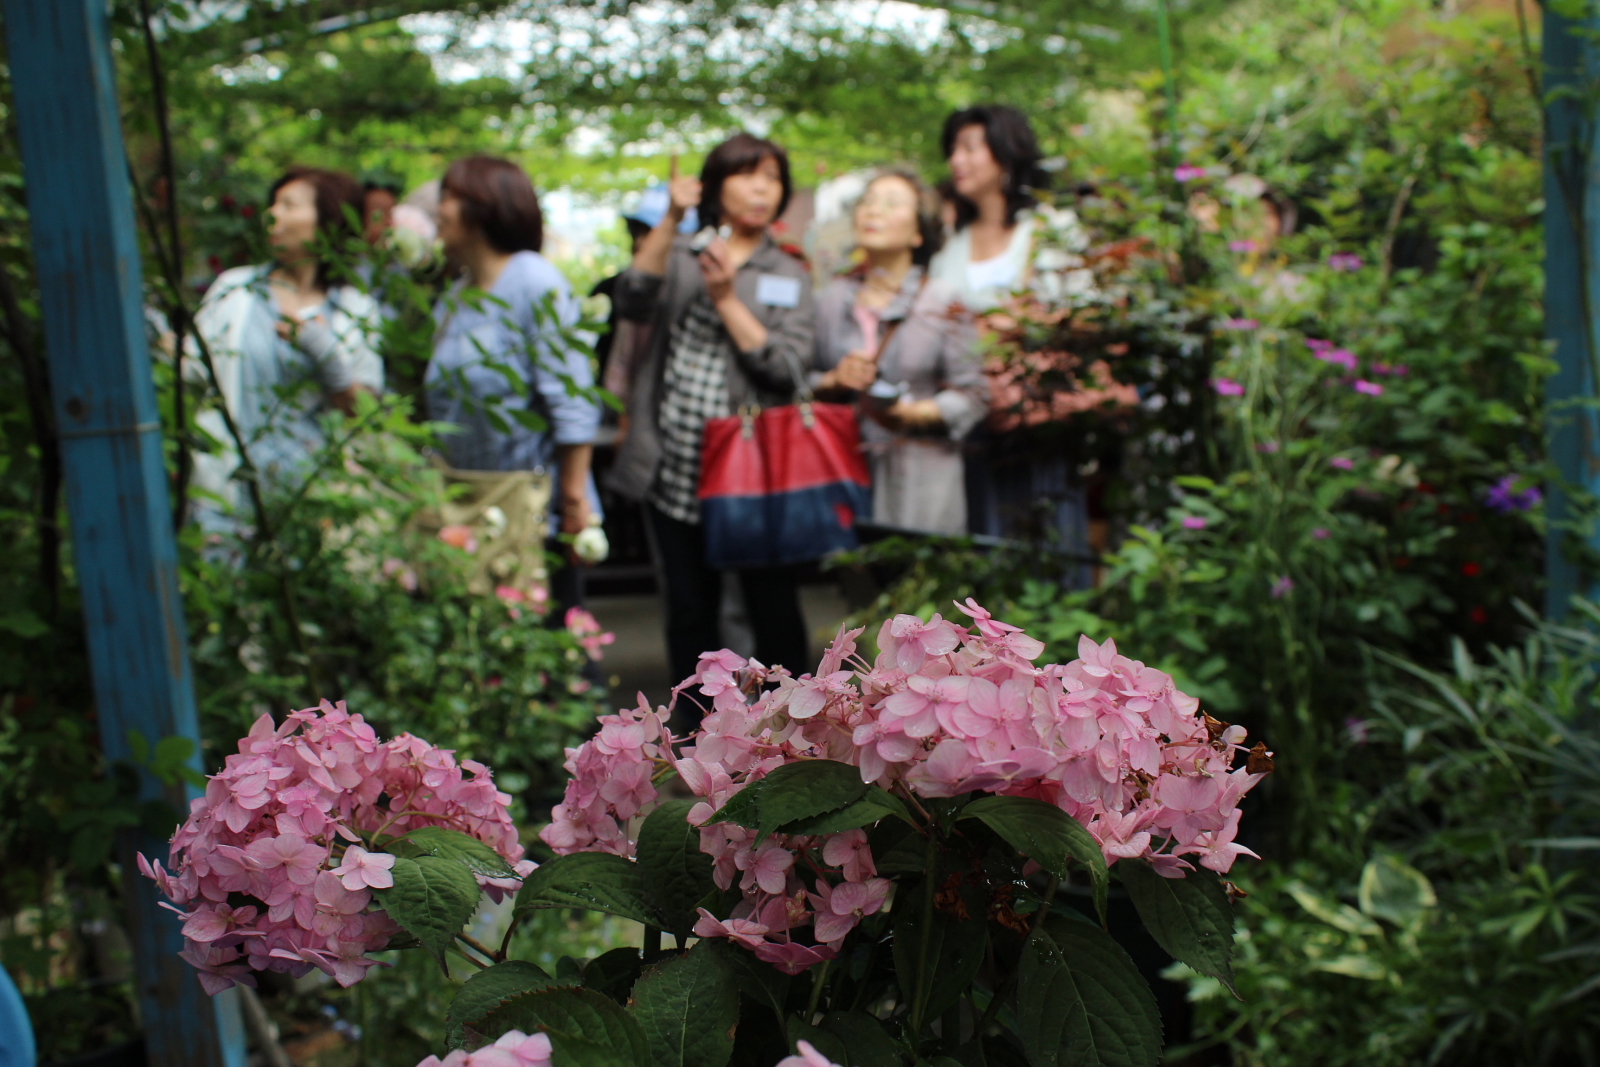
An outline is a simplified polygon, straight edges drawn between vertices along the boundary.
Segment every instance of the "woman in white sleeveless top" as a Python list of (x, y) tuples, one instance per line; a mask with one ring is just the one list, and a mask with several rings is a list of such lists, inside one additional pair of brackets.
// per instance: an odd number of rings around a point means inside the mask
[[(992, 105), (972, 107), (950, 115), (942, 132), (942, 146), (950, 167), (956, 215), (954, 234), (930, 264), (930, 277), (956, 288), (967, 306), (980, 313), (1001, 304), (1012, 292), (1031, 286), (1037, 202), (1032, 190), (1047, 188), (1050, 176), (1041, 168), (1042, 153), (1027, 117), (1014, 107)], [(979, 431), (967, 463), (968, 521), (972, 533), (1009, 537), (1045, 537), (1073, 551), (1087, 551), (1088, 532), (1084, 490), (1075, 477), (1069, 456), (1004, 455), (1005, 438)]]

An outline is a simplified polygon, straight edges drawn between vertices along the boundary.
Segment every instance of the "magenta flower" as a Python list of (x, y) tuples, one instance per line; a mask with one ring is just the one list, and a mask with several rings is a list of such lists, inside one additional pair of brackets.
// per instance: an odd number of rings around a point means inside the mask
[(1485, 499), (1487, 506), (1503, 514), (1529, 511), (1542, 501), (1542, 491), (1535, 485), (1518, 491), (1517, 486), (1521, 480), (1517, 474), (1507, 474), (1488, 490)]
[(1226, 318), (1219, 322), (1218, 329), (1226, 331), (1251, 331), (1259, 328), (1260, 324), (1258, 320), (1247, 318)]
[(1355, 371), (1358, 365), (1357, 359), (1350, 350), (1338, 348), (1316, 350), (1315, 357), (1319, 360), (1341, 366), (1351, 371)]
[(1356, 379), (1352, 385), (1353, 389), (1359, 393), (1372, 396), (1381, 396), (1384, 392), (1384, 386), (1364, 379)]
[(1271, 596), (1276, 599), (1281, 599), (1290, 593), (1295, 586), (1294, 580), (1287, 576), (1281, 576), (1274, 581), (1271, 590)]
[(1186, 183), (1206, 177), (1208, 172), (1205, 167), (1193, 165), (1181, 165), (1174, 170), (1174, 179), (1180, 183)]
[(1280, 451), (1280, 444), (1276, 441), (1267, 441), (1256, 444), (1255, 448), (1258, 453), (1267, 454), (1275, 454)]
[(1324, 527), (1316, 527), (1310, 532), (1313, 538), (1319, 540), (1324, 540), (1330, 537), (1330, 531)]
[(1330, 465), (1338, 469), (1346, 471), (1354, 470), (1354, 462), (1351, 458), (1342, 456), (1336, 456), (1329, 460)]
[(1183, 518), (1181, 524), (1184, 529), (1193, 530), (1198, 530), (1205, 529), (1208, 525), (1208, 520), (1203, 517), (1190, 515)]
[(1247, 254), (1255, 253), (1261, 248), (1257, 241), (1249, 239), (1239, 240), (1230, 241), (1228, 246), (1229, 250), (1236, 253)]
[(1360, 256), (1349, 253), (1335, 253), (1329, 256), (1328, 265), (1332, 270), (1340, 272), (1353, 272), (1361, 269), (1365, 263)]
[(1224, 396), (1245, 396), (1245, 386), (1241, 383), (1229, 378), (1215, 378), (1210, 382), (1217, 393)]
[(1332, 341), (1312, 338), (1306, 338), (1305, 343), (1308, 348), (1316, 352), (1327, 351), (1335, 347)]
[(1368, 720), (1351, 716), (1344, 720), (1345, 733), (1348, 740), (1358, 746), (1367, 744), (1370, 738), (1371, 729)]

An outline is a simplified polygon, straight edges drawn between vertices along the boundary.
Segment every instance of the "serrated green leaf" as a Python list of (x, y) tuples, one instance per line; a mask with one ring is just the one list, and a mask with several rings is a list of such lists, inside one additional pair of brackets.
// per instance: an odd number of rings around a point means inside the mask
[(1109, 871), (1098, 841), (1080, 823), (1055, 806), (1032, 798), (991, 796), (978, 799), (965, 807), (959, 817), (979, 819), (1008, 843), (1058, 877), (1066, 877), (1069, 859), (1076, 860), (1089, 870), (1098, 914), (1105, 922), (1109, 884)]
[(867, 794), (869, 785), (861, 780), (859, 768), (829, 760), (805, 760), (782, 766), (736, 793), (714, 817), (717, 822), (733, 822), (757, 832), (757, 843), (782, 826), (816, 818), (852, 804)]
[(833, 1062), (851, 1067), (904, 1067), (905, 1053), (876, 1018), (864, 1012), (854, 1011), (829, 1012), (814, 1027), (794, 1018), (788, 1025), (792, 1049), (801, 1040), (806, 1040)]
[[(954, 1004), (970, 985), (983, 961), (987, 944), (987, 924), (981, 916), (975, 916), (964, 920), (937, 910), (933, 912), (931, 925), (925, 927), (920, 909), (909, 906), (894, 927), (893, 952), (897, 976), (906, 1003), (912, 1007), (912, 1014), (929, 1023)], [(919, 982), (920, 968), (925, 958), (927, 968), (926, 979)], [(920, 989), (922, 1006), (920, 1013), (915, 1009)], [(924, 937), (928, 939), (926, 955), (921, 949)]]
[(556, 980), (534, 964), (524, 961), (508, 961), (478, 972), (470, 976), (457, 992), (446, 1013), (446, 1041), (452, 1049), (461, 1047), (464, 1041), (464, 1027), (494, 1011), (509, 1000), (556, 984)]
[(1147, 930), (1160, 946), (1175, 959), (1222, 982), (1236, 997), (1231, 962), (1234, 945), (1234, 919), (1231, 902), (1218, 876), (1207, 870), (1192, 871), (1183, 879), (1165, 879), (1144, 860), (1122, 860), (1116, 868)]
[(719, 953), (703, 940), (694, 949), (648, 970), (634, 986), (630, 1011), (648, 1040), (654, 1067), (725, 1067), (733, 1049), (734, 1031), (739, 1018), (738, 985)]
[(553, 1067), (651, 1067), (649, 1044), (637, 1022), (618, 1004), (602, 993), (579, 987), (551, 987), (512, 999), (467, 1028), (469, 1038), (481, 1042), (492, 1041), (513, 1028), (530, 1034), (540, 1030), (548, 1032), (553, 1043)]
[(601, 852), (579, 852), (559, 857), (539, 867), (526, 879), (515, 901), (515, 910), (520, 913), (528, 909), (570, 907), (604, 912), (649, 925), (661, 925), (661, 919), (651, 906), (637, 865), (623, 857)]
[(459, 861), (433, 856), (416, 858), (396, 857), (392, 872), (395, 884), (390, 888), (376, 891), (377, 903), (443, 965), (444, 951), (474, 912), (480, 896), (480, 889), (471, 871)]
[(1150, 989), (1124, 950), (1101, 929), (1088, 923), (1052, 917), (1030, 937), (1021, 958), (1016, 1005), (1019, 1035), (1032, 1067), (1156, 1067), (1162, 1055), (1162, 1033), (1159, 1015)]
[(871, 826), (888, 817), (909, 817), (903, 802), (877, 785), (870, 785), (866, 794), (854, 802), (822, 815), (785, 824), (777, 828), (779, 832), (795, 835), (815, 835), (836, 833)]
[(695, 802), (688, 799), (668, 800), (647, 817), (639, 832), (636, 852), (638, 865), (645, 889), (654, 908), (664, 919), (664, 927), (677, 936), (680, 944), (685, 941), (696, 919), (696, 909), (707, 894), (716, 890), (711, 857), (700, 850), (700, 830), (687, 822), (687, 814)]
[(515, 878), (516, 873), (503, 857), (487, 844), (462, 832), (434, 825), (414, 829), (387, 845), (385, 850), (400, 855), (428, 855), (455, 860), (464, 864), (476, 873), (493, 878)]

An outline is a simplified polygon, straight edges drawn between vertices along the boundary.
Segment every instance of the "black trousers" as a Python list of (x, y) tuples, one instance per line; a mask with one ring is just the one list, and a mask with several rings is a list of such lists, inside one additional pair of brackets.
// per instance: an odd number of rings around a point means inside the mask
[[(670, 668), (674, 685), (693, 673), (700, 654), (724, 647), (719, 625), (723, 583), (722, 572), (707, 565), (701, 526), (673, 519), (652, 505), (646, 505), (665, 601), (665, 624)], [(807, 634), (799, 600), (798, 568), (791, 566), (738, 570), (747, 615), (755, 640), (754, 657), (768, 665), (781, 664), (797, 675), (816, 669), (808, 659)], [(686, 720), (698, 720), (698, 709), (680, 705)]]

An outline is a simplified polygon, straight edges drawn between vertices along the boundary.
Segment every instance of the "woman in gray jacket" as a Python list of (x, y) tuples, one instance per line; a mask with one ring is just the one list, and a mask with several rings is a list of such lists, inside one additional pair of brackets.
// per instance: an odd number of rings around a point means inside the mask
[(938, 247), (941, 231), (937, 201), (912, 173), (892, 169), (877, 176), (866, 188), (854, 211), (855, 238), (862, 265), (832, 282), (817, 298), (818, 394), (835, 400), (860, 396), (864, 438), (873, 466), (873, 520), (892, 526), (953, 535), (967, 533), (962, 441), (987, 412), (988, 388), (977, 349), (977, 332), (972, 316), (959, 305), (959, 292), (947, 282), (927, 278), (926, 266)]
[[(651, 346), (635, 368), (629, 405), (630, 425), (607, 482), (625, 497), (644, 502), (665, 596), (667, 643), (674, 680), (693, 674), (700, 654), (724, 647), (718, 625), (723, 575), (707, 565), (699, 511), (700, 451), (705, 422), (751, 406), (766, 407), (793, 402), (796, 371), (805, 375), (812, 367), (814, 309), (808, 269), (798, 257), (779, 247), (767, 232), (786, 207), (792, 191), (787, 155), (777, 144), (742, 133), (717, 146), (707, 158), (699, 179), (673, 174), (667, 215), (640, 243), (631, 268), (618, 277), (613, 303), (620, 318), (653, 323)], [(797, 675), (810, 669), (795, 567), (741, 569), (739, 575), (758, 660), (786, 666)], [(690, 208), (697, 208), (702, 224), (720, 233), (698, 254), (677, 229)]]

